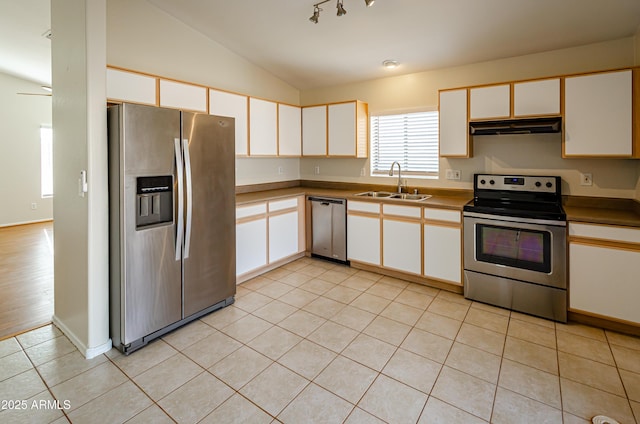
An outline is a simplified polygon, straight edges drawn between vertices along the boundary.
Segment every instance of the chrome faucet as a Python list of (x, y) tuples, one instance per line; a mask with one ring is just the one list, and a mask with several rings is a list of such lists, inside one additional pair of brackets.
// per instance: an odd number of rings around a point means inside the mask
[(391, 166), (389, 173), (389, 176), (393, 176), (393, 173), (394, 165), (398, 164), (398, 186), (397, 191), (398, 193), (402, 193), (402, 189), (401, 170), (400, 162), (394, 161)]

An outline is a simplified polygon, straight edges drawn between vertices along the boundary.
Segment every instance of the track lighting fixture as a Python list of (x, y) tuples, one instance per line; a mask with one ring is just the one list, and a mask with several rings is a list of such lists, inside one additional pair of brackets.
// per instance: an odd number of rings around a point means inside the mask
[[(313, 15), (308, 19), (312, 22), (316, 24), (318, 23), (320, 13), (323, 9), (319, 7), (319, 6), (332, 0), (325, 0), (317, 3), (313, 5), (314, 9)], [(336, 6), (337, 10), (337, 16), (344, 16), (347, 12), (343, 5), (343, 0), (337, 0)], [(365, 5), (368, 7), (374, 4), (375, 0), (365, 0)]]
[(313, 15), (309, 18), (310, 21), (316, 24), (318, 23), (319, 16), (320, 12), (322, 9), (319, 8), (318, 5), (314, 5), (314, 11)]

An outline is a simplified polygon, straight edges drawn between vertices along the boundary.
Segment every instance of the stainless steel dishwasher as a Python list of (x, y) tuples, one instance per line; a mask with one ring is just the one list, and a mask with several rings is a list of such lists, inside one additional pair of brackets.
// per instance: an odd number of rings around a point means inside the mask
[(308, 199), (311, 203), (312, 235), (312, 254), (338, 261), (347, 262), (346, 247), (346, 199), (310, 196)]

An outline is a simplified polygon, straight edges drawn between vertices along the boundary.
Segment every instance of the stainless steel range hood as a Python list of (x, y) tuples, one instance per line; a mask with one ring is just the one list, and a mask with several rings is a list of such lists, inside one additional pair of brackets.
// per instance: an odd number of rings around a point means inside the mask
[(549, 118), (536, 118), (518, 119), (494, 121), (469, 122), (469, 134), (473, 136), (490, 135), (528, 134), (553, 133), (559, 133), (561, 130), (561, 117), (553, 117)]

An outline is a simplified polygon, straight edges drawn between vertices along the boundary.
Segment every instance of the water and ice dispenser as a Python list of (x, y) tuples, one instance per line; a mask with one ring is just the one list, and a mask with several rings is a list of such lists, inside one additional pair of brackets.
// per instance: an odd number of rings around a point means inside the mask
[(136, 204), (136, 229), (143, 229), (146, 227), (160, 224), (173, 222), (173, 180), (172, 176), (154, 176), (150, 177), (137, 177)]

